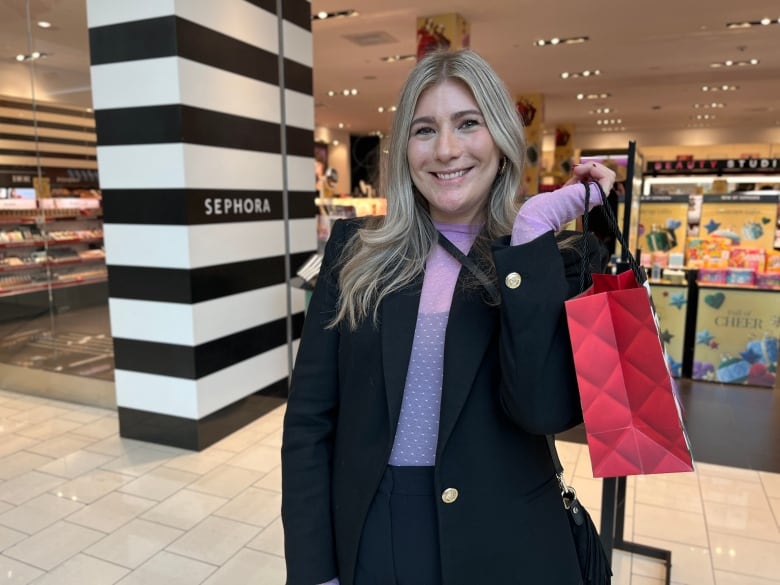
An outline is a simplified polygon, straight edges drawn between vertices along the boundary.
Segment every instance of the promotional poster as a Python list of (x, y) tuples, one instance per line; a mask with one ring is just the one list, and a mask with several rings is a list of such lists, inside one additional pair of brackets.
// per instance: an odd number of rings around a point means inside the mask
[(777, 382), (778, 348), (780, 333), (780, 310), (775, 293), (764, 291), (730, 289), (702, 286), (699, 292), (694, 350), (693, 379), (776, 388)]
[(660, 337), (666, 349), (669, 368), (674, 377), (680, 377), (683, 358), (684, 339), (686, 318), (688, 307), (688, 290), (686, 286), (652, 284), (651, 289), (654, 307), (658, 316)]
[(689, 202), (687, 194), (681, 196), (647, 197), (643, 199), (639, 215), (639, 221), (638, 232), (639, 236), (638, 245), (644, 252), (675, 252), (684, 253), (685, 248)]

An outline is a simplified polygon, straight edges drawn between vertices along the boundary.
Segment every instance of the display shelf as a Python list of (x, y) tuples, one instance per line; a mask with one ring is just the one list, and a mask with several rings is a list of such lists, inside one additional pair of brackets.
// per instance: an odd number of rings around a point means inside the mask
[(780, 189), (780, 175), (753, 175), (739, 174), (718, 176), (714, 174), (706, 175), (700, 175), (644, 176), (643, 195), (660, 195), (721, 194), (744, 190), (748, 187), (755, 189), (767, 188)]
[(677, 282), (667, 279), (662, 278), (658, 279), (652, 278), (648, 278), (648, 282), (652, 285), (673, 286), (683, 287), (684, 288), (688, 286), (686, 282)]
[(780, 291), (780, 287), (760, 287), (755, 285), (749, 284), (716, 283), (697, 280), (697, 285), (701, 288), (717, 288), (754, 291), (776, 292)]
[(78, 210), (41, 210), (32, 215), (29, 211), (23, 214), (19, 213), (10, 214), (7, 212), (0, 212), (0, 226), (13, 225), (41, 225), (51, 222), (74, 221), (88, 221), (92, 220), (101, 221), (103, 217), (102, 213), (79, 213)]
[(104, 242), (102, 237), (96, 237), (94, 238), (72, 239), (44, 239), (26, 240), (11, 242), (0, 242), (0, 249), (21, 248), (40, 247), (58, 245), (77, 244), (82, 243), (87, 244)]
[[(22, 305), (40, 297), (53, 289), (74, 289), (79, 286), (106, 282), (105, 254), (102, 250), (104, 239), (102, 224), (102, 209), (92, 200), (87, 201), (62, 199), (55, 201), (37, 201), (38, 207), (34, 209), (0, 209), (0, 258), (4, 259), (0, 266), (0, 297), (4, 298), (5, 313), (12, 317), (18, 313), (21, 318)], [(68, 302), (79, 303), (74, 299), (83, 293), (74, 290), (75, 297)], [(12, 298), (29, 294), (22, 301)]]
[(58, 289), (85, 285), (90, 284), (105, 282), (107, 281), (107, 275), (69, 280), (57, 281), (53, 281), (50, 283), (37, 283), (33, 285), (10, 286), (6, 287), (0, 286), (0, 298), (16, 296), (18, 295), (44, 291), (51, 289)]
[(94, 257), (78, 258), (55, 261), (32, 262), (19, 265), (6, 265), (0, 264), (0, 273), (16, 272), (23, 271), (38, 270), (46, 268), (56, 268), (65, 266), (69, 266), (100, 263), (106, 262), (104, 256)]

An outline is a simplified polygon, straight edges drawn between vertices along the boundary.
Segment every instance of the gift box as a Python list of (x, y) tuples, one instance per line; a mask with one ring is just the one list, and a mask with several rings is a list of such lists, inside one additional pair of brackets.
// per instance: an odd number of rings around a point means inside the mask
[(669, 256), (667, 252), (652, 252), (652, 265), (656, 265), (661, 268), (665, 268), (668, 266)]
[(757, 248), (733, 247), (729, 251), (728, 266), (735, 268), (749, 268), (757, 271), (764, 269), (766, 260), (766, 254), (765, 250)]
[(770, 367), (776, 368), (778, 360), (778, 349), (779, 341), (777, 337), (767, 336), (761, 339), (749, 341), (746, 346), (751, 355), (758, 356), (757, 360)]
[(717, 380), (725, 383), (740, 384), (744, 383), (747, 379), (750, 373), (750, 363), (744, 359), (731, 357), (726, 357), (721, 361), (716, 370), (716, 374)]
[(726, 270), (726, 283), (740, 285), (753, 285), (755, 282), (755, 270), (744, 268), (730, 268)]
[(727, 270), (718, 268), (699, 268), (698, 273), (697, 280), (702, 283), (726, 284), (727, 280)]
[(730, 238), (710, 236), (706, 238), (691, 239), (687, 245), (688, 264), (693, 267), (713, 267), (711, 268), (727, 267), (731, 242)]
[(769, 251), (766, 256), (766, 266), (765, 268), (766, 272), (780, 272), (780, 252), (776, 251)]
[(668, 266), (674, 268), (682, 268), (684, 264), (684, 253), (673, 252), (669, 253), (669, 257)]
[(780, 288), (780, 272), (760, 272), (756, 274), (756, 279), (755, 283), (759, 288), (768, 289)]
[(753, 221), (747, 222), (743, 225), (741, 230), (743, 239), (748, 240), (758, 240), (764, 233), (763, 227), (760, 223)]

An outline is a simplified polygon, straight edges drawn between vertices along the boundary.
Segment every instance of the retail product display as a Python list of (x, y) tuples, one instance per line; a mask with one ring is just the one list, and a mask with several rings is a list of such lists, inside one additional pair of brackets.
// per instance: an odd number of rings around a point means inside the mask
[(780, 252), (775, 248), (780, 241), (779, 213), (780, 193), (773, 191), (721, 194), (679, 194), (649, 195), (644, 197), (640, 213), (640, 246), (644, 246), (640, 258), (641, 263), (648, 268), (659, 267), (665, 279), (665, 267), (684, 268), (698, 271), (698, 280), (703, 283), (729, 284), (734, 286), (772, 288), (777, 279), (769, 276), (780, 262), (775, 259)]
[[(641, 262), (648, 267), (662, 263), (659, 254), (668, 254), (668, 268), (662, 269), (662, 276), (653, 287), (662, 330), (677, 348), (669, 366), (694, 379), (773, 388), (777, 387), (777, 356), (772, 350), (778, 343), (777, 314), (777, 293), (780, 289), (780, 174), (742, 174), (735, 170), (739, 165), (720, 160), (720, 175), (660, 176), (672, 173), (658, 172), (658, 176), (645, 176), (641, 209), (639, 245), (642, 249)], [(663, 232), (676, 220), (682, 222), (675, 234), (679, 248), (671, 249), (671, 235)], [(676, 271), (683, 272), (688, 285), (677, 284)], [(660, 288), (662, 296), (655, 294)]]
[(50, 205), (36, 210), (4, 210), (0, 222), (0, 297), (10, 297), (45, 290), (49, 287), (63, 287), (105, 281), (107, 276), (104, 260), (102, 221), (98, 209), (90, 209), (87, 215), (80, 209), (65, 210)]

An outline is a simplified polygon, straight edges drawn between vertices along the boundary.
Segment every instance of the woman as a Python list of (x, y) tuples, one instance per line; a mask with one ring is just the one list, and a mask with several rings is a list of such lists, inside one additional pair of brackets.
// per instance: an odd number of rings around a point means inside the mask
[[(579, 261), (572, 249), (559, 250), (554, 232), (585, 211), (583, 181), (594, 179), (609, 193), (615, 174), (601, 165), (577, 166), (570, 187), (531, 198), (518, 214), (515, 201), (522, 175), (524, 138), (512, 98), (491, 67), (473, 51), (431, 53), (415, 66), (402, 90), (381, 175), (381, 191), (387, 198), (387, 215), (381, 219), (337, 221), (325, 252), (323, 267), (308, 310), (286, 410), (283, 443), (283, 516), (288, 584), (390, 585), (580, 584), (576, 555), (544, 434), (560, 432), (582, 421), (562, 303), (579, 288)], [(445, 246), (439, 231), (468, 258)], [(567, 281), (564, 259), (573, 267)]]

